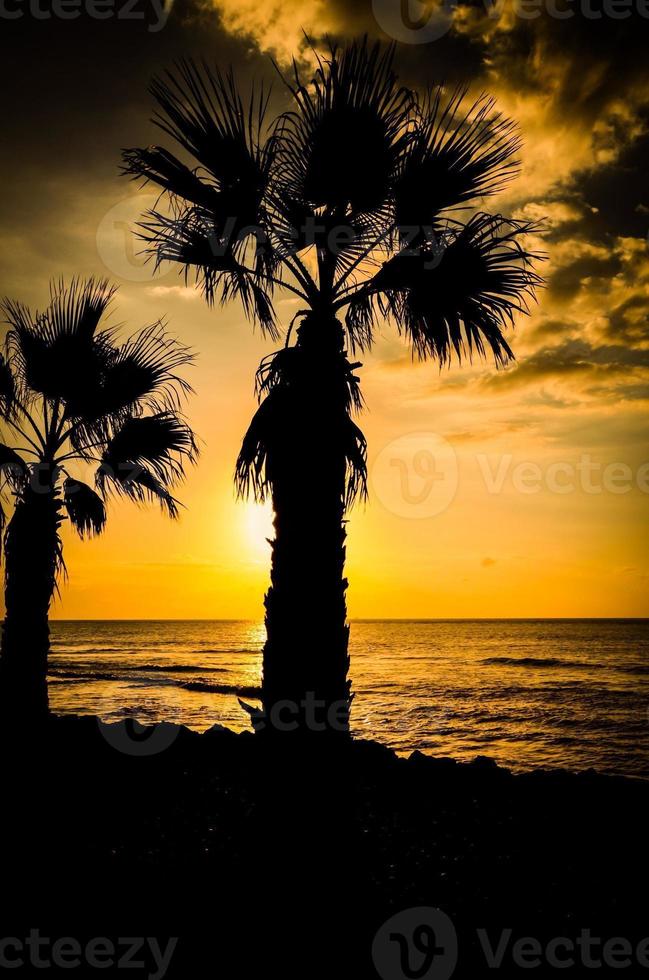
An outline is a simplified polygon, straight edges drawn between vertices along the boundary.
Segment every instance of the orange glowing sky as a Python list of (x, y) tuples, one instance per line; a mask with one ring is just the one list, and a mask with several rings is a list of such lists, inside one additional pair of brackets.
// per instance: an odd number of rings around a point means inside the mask
[[(625, 173), (638, 167), (637, 148), (646, 145), (649, 82), (638, 66), (610, 64), (602, 50), (567, 26), (563, 48), (555, 43), (556, 24), (520, 24), (506, 4), (498, 22), (460, 4), (445, 38), (407, 51), (408, 81), (429, 76), (431, 66), (464, 74), (478, 92), (483, 84), (520, 123), (525, 140), (522, 177), (497, 206), (516, 215), (548, 216), (548, 286), (532, 319), (518, 323), (512, 340), (518, 364), (504, 373), (490, 365), (455, 365), (449, 370), (413, 363), (406, 347), (388, 327), (360, 372), (368, 408), (360, 422), (369, 440), (370, 501), (351, 512), (348, 547), (349, 611), (357, 617), (649, 616), (647, 559), (649, 351), (649, 254), (646, 241), (649, 199)], [(99, 273), (120, 284), (113, 320), (135, 329), (166, 314), (171, 329), (199, 352), (190, 378), (197, 392), (186, 410), (202, 440), (202, 457), (179, 494), (186, 508), (177, 524), (126, 502), (111, 503), (107, 530), (101, 538), (83, 543), (64, 530), (69, 577), (53, 610), (57, 618), (260, 618), (268, 573), (269, 510), (235, 501), (231, 478), (239, 443), (254, 409), (253, 378), (256, 365), (272, 344), (253, 332), (236, 305), (213, 310), (171, 269), (154, 278), (135, 254), (132, 225), (152, 197), (117, 176), (119, 147), (153, 141), (145, 85), (151, 71), (185, 52), (202, 51), (237, 63), (242, 74), (269, 73), (267, 52), (283, 61), (302, 44), (298, 24), (311, 32), (373, 30), (369, 10), (300, 0), (264, 5), (223, 0), (215, 6), (175, 4), (165, 30), (134, 39), (110, 80), (100, 74), (115, 48), (93, 33), (82, 68), (90, 73), (93, 100), (81, 93), (69, 67), (49, 51), (42, 64), (54, 93), (40, 105), (17, 88), (11, 172), (3, 165), (3, 195), (8, 217), (0, 247), (3, 293), (35, 305), (44, 305), (50, 276)], [(443, 480), (425, 495), (426, 468), (416, 473), (414, 454), (442, 445), (457, 481), (456, 495), (442, 508)], [(296, 305), (288, 294), (276, 306), (285, 324)], [(630, 198), (611, 208), (621, 186)], [(139, 64), (129, 56), (143, 46)]]

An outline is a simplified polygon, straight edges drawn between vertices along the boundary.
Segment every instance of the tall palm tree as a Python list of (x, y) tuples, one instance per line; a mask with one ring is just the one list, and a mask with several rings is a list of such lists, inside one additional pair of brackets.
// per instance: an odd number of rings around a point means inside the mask
[[(232, 75), (184, 61), (151, 84), (158, 107), (154, 121), (174, 145), (124, 150), (124, 172), (162, 188), (161, 201), (142, 221), (141, 235), (156, 262), (173, 261), (195, 277), (209, 303), (239, 298), (247, 315), (274, 339), (279, 333), (273, 306), (273, 292), (282, 288), (300, 299), (282, 348), (263, 360), (257, 374), (258, 410), (245, 437), (236, 468), (237, 490), (260, 501), (271, 497), (274, 511), (271, 584), (265, 600), (267, 636), (264, 652), (262, 690), (266, 727), (347, 730), (351, 702), (345, 592), (345, 514), (356, 498), (366, 493), (366, 440), (351, 416), (362, 407), (355, 353), (371, 348), (378, 322), (388, 317), (409, 340), (416, 356), (445, 364), (454, 356), (492, 353), (498, 366), (513, 356), (502, 332), (526, 306), (541, 281), (531, 266), (536, 256), (525, 245), (531, 224), (476, 210), (477, 201), (504, 188), (517, 171), (516, 154), (520, 144), (513, 123), (495, 111), (493, 100), (484, 96), (469, 105), (462, 89), (447, 95), (441, 87), (422, 96), (400, 85), (394, 71), (394, 51), (360, 41), (319, 58), (313, 79), (304, 81), (297, 67), (285, 83), (292, 107), (271, 119), (268, 92), (256, 88), (244, 99)], [(287, 704), (302, 706), (293, 719)]]
[[(48, 613), (60, 573), (65, 571), (60, 526), (67, 518), (82, 538), (102, 532), (106, 521), (105, 499), (112, 491), (141, 503), (155, 499), (172, 519), (178, 515), (178, 504), (170, 489), (182, 477), (184, 464), (195, 459), (196, 445), (192, 431), (179, 413), (182, 400), (192, 389), (176, 371), (193, 360), (190, 350), (167, 335), (161, 323), (152, 324), (119, 344), (115, 330), (103, 327), (101, 322), (115, 291), (105, 280), (76, 280), (51, 284), (51, 302), (44, 311), (33, 314), (21, 303), (5, 300), (2, 307), (8, 328), (4, 353), (0, 355), (0, 422), (5, 433), (0, 445), (0, 492), (14, 497), (13, 513), (4, 532), (5, 592), (6, 611), (0, 649), (0, 717), (38, 722), (48, 715), (47, 662), (49, 647)], [(69, 473), (72, 466), (93, 469), (96, 489)], [(5, 512), (0, 506), (0, 525), (5, 526)]]

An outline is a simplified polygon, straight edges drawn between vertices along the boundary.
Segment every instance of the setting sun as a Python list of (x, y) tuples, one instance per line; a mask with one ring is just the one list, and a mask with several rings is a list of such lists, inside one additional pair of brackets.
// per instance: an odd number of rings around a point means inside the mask
[(242, 514), (244, 529), (245, 548), (250, 556), (267, 564), (269, 559), (270, 547), (268, 541), (272, 538), (273, 532), (272, 519), (272, 504), (268, 501), (263, 504), (259, 504), (252, 502), (246, 502), (242, 507)]

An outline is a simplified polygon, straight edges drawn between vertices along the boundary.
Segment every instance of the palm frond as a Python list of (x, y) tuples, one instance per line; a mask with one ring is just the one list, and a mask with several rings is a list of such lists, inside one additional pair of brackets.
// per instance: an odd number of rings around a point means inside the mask
[[(258, 504), (268, 500), (276, 478), (278, 458), (294, 459), (302, 437), (306, 438), (309, 428), (308, 420), (296, 418), (296, 407), (289, 393), (284, 388), (275, 388), (266, 395), (254, 416), (244, 437), (235, 468), (235, 487), (238, 495), (243, 499), (253, 498)], [(357, 498), (365, 499), (367, 495), (367, 443), (360, 429), (347, 414), (339, 414), (329, 422), (328, 434), (336, 439), (336, 444), (343, 454), (345, 462), (345, 506), (349, 509)]]
[(414, 229), (436, 224), (442, 211), (467, 206), (478, 198), (499, 193), (517, 173), (519, 166), (515, 156), (521, 146), (514, 122), (495, 110), (495, 100), (484, 95), (467, 105), (466, 100), (467, 90), (459, 88), (447, 99), (441, 86), (429, 93), (419, 112), (416, 125), (402, 159), (401, 169), (394, 190), (396, 227), (400, 229)]
[[(246, 104), (240, 95), (232, 71), (225, 75), (203, 63), (200, 67), (190, 60), (180, 60), (173, 71), (153, 80), (151, 90), (160, 108), (153, 119), (161, 130), (196, 161), (197, 167), (190, 169), (165, 147), (124, 150), (124, 172), (132, 177), (152, 181), (169, 194), (181, 224), (191, 225), (197, 210), (204, 226), (220, 241), (227, 238), (229, 254), (239, 256), (247, 247), (250, 234), (269, 225), (265, 198), (276, 156), (276, 141), (266, 122), (268, 96), (264, 89), (253, 89)], [(172, 227), (155, 221), (152, 226), (168, 245)], [(208, 255), (209, 264), (219, 267), (219, 255)], [(180, 233), (179, 240), (183, 249), (191, 246)]]
[(407, 334), (417, 355), (422, 359), (432, 358), (446, 364), (454, 352), (458, 358), (475, 353), (483, 357), (490, 348), (497, 363), (505, 363), (514, 356), (502, 332), (513, 324), (515, 312), (526, 313), (542, 280), (531, 268), (533, 262), (543, 258), (542, 254), (526, 250), (521, 238), (539, 230), (534, 224), (478, 213), (465, 225), (455, 224), (448, 229), (444, 247), (439, 251), (424, 247), (399, 254), (389, 261), (350, 304), (348, 319), (356, 329), (379, 313), (393, 316), (399, 329)]
[(193, 392), (191, 385), (178, 373), (180, 368), (190, 365), (196, 360), (194, 352), (168, 333), (164, 323), (159, 321), (134, 334), (118, 347), (104, 375), (100, 399), (102, 403), (103, 414), (113, 414), (141, 403), (169, 410), (178, 409), (186, 397)]
[(412, 93), (399, 84), (393, 70), (394, 46), (384, 48), (378, 43), (371, 46), (365, 38), (342, 49), (332, 47), (327, 58), (318, 58), (318, 68), (309, 85), (304, 83), (295, 64), (293, 81), (286, 81), (297, 107), (284, 116), (277, 134), (283, 184), (293, 199), (346, 216), (349, 207), (354, 215), (379, 209), (389, 195), (392, 183), (406, 140), (406, 126), (413, 100)]
[(6, 419), (10, 417), (14, 412), (16, 396), (16, 385), (12, 370), (10, 365), (4, 356), (0, 353), (0, 416)]
[(345, 504), (348, 509), (357, 499), (366, 500), (368, 495), (367, 484), (367, 444), (364, 434), (351, 418), (347, 418), (343, 426), (342, 439), (347, 464), (346, 471), (346, 490)]
[[(273, 281), (276, 270), (277, 258), (272, 248), (253, 236), (255, 242), (248, 248), (237, 248), (237, 239), (232, 237), (232, 228), (221, 231), (215, 226), (210, 216), (195, 208), (189, 208), (171, 216), (155, 210), (149, 211), (141, 225), (141, 239), (158, 266), (163, 262), (172, 262), (184, 267), (186, 281), (191, 271), (208, 304), (212, 305), (218, 297), (223, 305), (235, 298), (240, 298), (247, 317), (260, 325), (262, 332), (276, 339), (278, 335), (272, 301)], [(254, 267), (250, 268), (240, 263), (248, 257)]]
[(285, 397), (280, 389), (268, 394), (257, 410), (244, 437), (235, 468), (235, 486), (238, 496), (244, 499), (252, 498), (257, 502), (262, 503), (269, 498), (272, 475), (267, 468), (269, 449), (275, 428), (275, 416), (279, 414), (276, 409)]
[(23, 458), (12, 448), (0, 443), (0, 559), (2, 555), (5, 530), (7, 521), (3, 503), (7, 485), (13, 494), (19, 495), (27, 487), (30, 474), (29, 466)]
[(202, 177), (181, 162), (169, 150), (159, 146), (151, 146), (147, 148), (134, 148), (123, 151), (123, 171), (125, 175), (154, 183), (167, 192), (176, 196), (189, 203), (202, 208), (209, 212), (218, 213), (222, 211), (223, 201), (216, 182), (207, 177)]
[(133, 466), (139, 466), (149, 471), (165, 486), (173, 485), (183, 477), (185, 463), (194, 463), (199, 453), (194, 436), (188, 425), (174, 412), (161, 412), (154, 415), (128, 418), (110, 440), (103, 453), (101, 463), (102, 472), (117, 474), (131, 470)]
[(65, 509), (70, 520), (81, 538), (99, 534), (103, 531), (106, 521), (106, 510), (103, 500), (91, 487), (80, 481), (67, 478), (64, 482), (63, 488)]
[(96, 484), (101, 494), (105, 496), (111, 489), (119, 496), (124, 496), (139, 504), (144, 504), (148, 502), (158, 502), (165, 513), (174, 520), (179, 516), (179, 503), (160, 479), (143, 465), (135, 463), (124, 463), (118, 472), (102, 464), (96, 475)]
[(372, 284), (374, 280), (372, 279), (353, 295), (349, 303), (345, 318), (345, 323), (352, 348), (362, 350), (369, 349), (372, 345), (375, 333), (379, 325), (379, 320), (385, 318), (385, 311), (384, 304), (380, 304), (378, 291), (374, 290)]
[(88, 279), (73, 279), (68, 285), (62, 280), (51, 282), (51, 302), (44, 311), (34, 315), (24, 304), (7, 299), (1, 305), (10, 329), (7, 336), (7, 349), (21, 397), (28, 400), (36, 393), (47, 398), (66, 401), (75, 397), (93, 384), (104, 368), (110, 333), (97, 335), (98, 326), (111, 301), (115, 291), (106, 280)]
[[(170, 71), (152, 81), (151, 91), (160, 107), (154, 118), (157, 125), (202, 166), (221, 190), (235, 190), (241, 201), (253, 205), (259, 202), (259, 195), (263, 188), (272, 146), (263, 140), (268, 104), (268, 95), (263, 89), (253, 90), (246, 106), (239, 92), (232, 70), (224, 76), (217, 67), (212, 69), (204, 61), (200, 67), (191, 60), (180, 60), (175, 67), (175, 72)], [(252, 206), (248, 214), (237, 212), (239, 217), (254, 221), (257, 216)]]
[(50, 282), (50, 303), (43, 322), (43, 327), (52, 339), (70, 334), (82, 339), (90, 339), (94, 337), (101, 321), (107, 310), (118, 288), (104, 279), (75, 277), (68, 285), (63, 279)]
[(86, 386), (80, 386), (75, 394), (66, 404), (66, 417), (74, 423), (70, 440), (74, 448), (82, 457), (94, 458), (94, 448), (109, 441), (115, 431), (129, 418), (146, 410), (157, 412), (175, 411), (179, 409), (184, 398), (194, 391), (190, 385), (178, 372), (181, 367), (193, 363), (195, 353), (168, 333), (163, 322), (157, 322), (134, 334), (121, 345), (112, 343), (103, 358), (102, 369), (98, 377), (91, 378)]
[(28, 464), (18, 452), (9, 446), (0, 443), (0, 486), (6, 481), (14, 490), (19, 490), (25, 486), (30, 476), (30, 469)]
[(265, 501), (278, 473), (284, 471), (287, 461), (300, 468), (294, 461), (304, 454), (306, 446), (318, 441), (318, 433), (334, 447), (345, 467), (345, 505), (350, 506), (356, 497), (366, 494), (366, 443), (363, 434), (350, 417), (350, 413), (362, 407), (358, 378), (353, 373), (359, 364), (349, 362), (344, 351), (332, 349), (323, 364), (322, 351), (310, 349), (309, 340), (316, 328), (313, 315), (307, 315), (298, 329), (298, 342), (295, 346), (285, 347), (262, 360), (256, 379), (256, 391), (261, 402), (244, 438), (235, 469), (235, 486), (240, 497)]

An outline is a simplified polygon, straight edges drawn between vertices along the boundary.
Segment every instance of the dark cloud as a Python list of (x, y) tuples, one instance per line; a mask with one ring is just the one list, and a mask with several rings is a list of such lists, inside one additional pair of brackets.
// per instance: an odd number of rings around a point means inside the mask
[(649, 190), (646, 177), (649, 173), (649, 134), (645, 134), (622, 152), (616, 163), (597, 169), (586, 175), (575, 178), (575, 183), (579, 183), (582, 198), (593, 208), (591, 220), (593, 229), (597, 232), (646, 238), (649, 230)]
[[(452, 83), (467, 83), (484, 76), (484, 62), (485, 46), (482, 39), (475, 39), (453, 29), (449, 23), (449, 29), (430, 42), (418, 44), (398, 43), (397, 57), (400, 76), (408, 85), (421, 86), (443, 82)], [(407, 9), (400, 0), (330, 0), (327, 6), (335, 21), (341, 25), (338, 35), (342, 40), (365, 34), (385, 42), (400, 41), (403, 36), (387, 33), (384, 27), (392, 21), (399, 23)]]
[(618, 274), (622, 268), (622, 262), (620, 256), (616, 254), (605, 255), (595, 254), (586, 254), (566, 263), (556, 270), (548, 279), (548, 290), (553, 297), (568, 301), (577, 294), (588, 279), (592, 285), (592, 279), (601, 279), (605, 285), (611, 277)]
[[(492, 73), (501, 76), (519, 91), (542, 92), (549, 97), (556, 111), (597, 121), (603, 110), (624, 93), (629, 96), (638, 83), (646, 81), (645, 59), (648, 21), (630, 1), (626, 19), (613, 19), (609, 14), (610, 4), (605, 0), (589, 0), (587, 5), (576, 0), (558, 0), (553, 4), (538, 2), (539, 16), (532, 19), (516, 14), (517, 3), (495, 4), (503, 12), (500, 17), (483, 16), (479, 21), (488, 50), (488, 62)], [(505, 28), (506, 11), (513, 19), (512, 29)], [(506, 29), (489, 32), (494, 23)]]
[[(151, 112), (151, 101), (146, 90), (152, 75), (165, 69), (181, 56), (205, 56), (221, 63), (232, 63), (248, 70), (254, 61), (256, 70), (273, 71), (265, 57), (250, 54), (250, 45), (226, 35), (220, 28), (218, 16), (192, 0), (176, 0), (163, 27), (157, 32), (150, 31), (158, 16), (153, 0), (137, 0), (141, 20), (95, 19), (85, 14), (74, 20), (36, 20), (26, 14), (19, 20), (3, 22), (0, 34), (0, 74), (3, 96), (3, 135), (11, 149), (12, 169), (25, 164), (37, 166), (42, 178), (69, 172), (82, 181), (89, 172), (105, 173), (116, 166), (120, 145), (155, 134), (153, 129), (143, 128)], [(124, 0), (114, 0), (118, 9), (125, 5)]]
[(635, 349), (620, 344), (595, 346), (583, 339), (573, 338), (563, 341), (560, 345), (544, 347), (523, 359), (511, 369), (488, 376), (483, 383), (491, 387), (507, 387), (525, 385), (552, 378), (566, 378), (577, 375), (617, 375), (624, 374), (634, 369), (649, 369), (649, 349)]
[(605, 399), (620, 403), (624, 401), (649, 401), (649, 383), (633, 383), (631, 384), (623, 384), (603, 386), (595, 386), (587, 388), (585, 392), (589, 397), (597, 399)]
[(624, 341), (630, 344), (646, 344), (649, 340), (649, 290), (645, 290), (641, 293), (632, 296), (616, 307), (609, 313), (606, 331), (607, 337), (618, 342)]
[(527, 328), (526, 332), (528, 337), (535, 342), (547, 341), (551, 339), (555, 339), (579, 331), (580, 325), (575, 321), (568, 318), (559, 318), (538, 316), (534, 321), (531, 328)]

